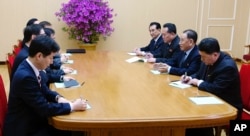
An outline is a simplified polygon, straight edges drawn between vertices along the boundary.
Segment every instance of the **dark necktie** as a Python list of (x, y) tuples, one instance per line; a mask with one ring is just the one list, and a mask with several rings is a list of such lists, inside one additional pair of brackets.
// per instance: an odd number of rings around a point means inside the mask
[(40, 73), (37, 77), (40, 88), (41, 86), (41, 78)]
[(211, 66), (209, 65), (207, 65), (204, 75), (203, 80), (205, 81), (209, 78), (210, 74), (209, 76), (209, 71)]
[(187, 54), (185, 51), (184, 54), (179, 64), (179, 67), (182, 67), (182, 65), (184, 62), (186, 58)]

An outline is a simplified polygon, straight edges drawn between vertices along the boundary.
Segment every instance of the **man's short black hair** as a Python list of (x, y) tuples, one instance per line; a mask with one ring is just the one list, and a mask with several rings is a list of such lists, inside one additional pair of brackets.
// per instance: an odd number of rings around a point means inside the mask
[(206, 38), (202, 39), (198, 45), (199, 52), (200, 51), (205, 52), (207, 54), (211, 54), (215, 52), (220, 52), (220, 47), (219, 43), (217, 39), (213, 38), (209, 37), (211, 38)]
[(197, 41), (198, 36), (196, 31), (195, 31), (191, 29), (186, 29), (188, 30), (185, 30), (182, 32), (187, 34), (187, 38), (189, 39), (193, 39), (194, 43), (198, 42)]
[(175, 24), (171, 23), (167, 23), (163, 25), (164, 28), (168, 28), (168, 33), (172, 33), (176, 34), (177, 31), (176, 26)]
[(45, 35), (40, 35), (36, 37), (31, 41), (31, 43), (29, 49), (29, 55), (30, 57), (34, 57), (38, 52), (41, 52), (43, 55), (45, 57), (51, 54), (51, 53), (55, 53), (59, 51), (60, 49), (59, 45), (51, 38)]
[(156, 22), (151, 22), (149, 26), (152, 27), (150, 26), (156, 25), (156, 29), (161, 29), (161, 27), (160, 23)]

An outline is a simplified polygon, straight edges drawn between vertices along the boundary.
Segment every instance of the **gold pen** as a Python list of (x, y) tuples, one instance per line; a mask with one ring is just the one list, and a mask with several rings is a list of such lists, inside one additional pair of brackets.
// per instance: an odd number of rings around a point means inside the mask
[(85, 82), (84, 80), (81, 84), (82, 87), (85, 83)]

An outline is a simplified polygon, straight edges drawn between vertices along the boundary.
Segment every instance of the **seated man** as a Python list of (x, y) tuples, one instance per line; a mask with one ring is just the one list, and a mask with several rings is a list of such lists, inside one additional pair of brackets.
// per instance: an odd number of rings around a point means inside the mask
[(181, 55), (177, 56), (177, 57), (170, 60), (166, 63), (155, 63), (154, 65), (154, 69), (155, 69), (161, 72), (161, 73), (166, 72), (170, 74), (178, 75), (182, 75), (186, 72), (187, 76), (188, 75), (194, 74), (197, 70), (198, 72), (200, 65), (201, 62), (200, 57), (197, 46), (196, 45), (197, 38), (197, 34), (194, 30), (188, 29), (189, 30), (185, 30), (180, 37), (180, 48), (182, 52)]
[(137, 48), (133, 51), (137, 54), (135, 55), (143, 56), (147, 53), (145, 52), (149, 52), (153, 54), (157, 53), (163, 44), (163, 40), (161, 34), (161, 27), (160, 23), (156, 22), (151, 22), (153, 23), (150, 23), (149, 27), (149, 31), (152, 38), (150, 42), (147, 46), (139, 48)]
[[(181, 81), (198, 87), (198, 89), (209, 92), (219, 97), (238, 109), (239, 117), (242, 110), (242, 104), (240, 90), (240, 83), (239, 72), (237, 66), (235, 62), (231, 57), (224, 53), (220, 51), (220, 47), (218, 41), (213, 38), (205, 38), (199, 43), (198, 47), (202, 62), (199, 71), (194, 74), (190, 76), (182, 76)], [(200, 128), (196, 129), (187, 129), (186, 134), (188, 136), (212, 136), (212, 128), (205, 128), (201, 129)]]
[(180, 51), (179, 42), (180, 40), (177, 34), (176, 33), (176, 28), (175, 24), (169, 23), (167, 23), (163, 25), (162, 36), (164, 43), (163, 47), (162, 45), (159, 52), (153, 54), (151, 53), (146, 53), (147, 62), (153, 63), (157, 62), (156, 63), (160, 62), (167, 63), (167, 61), (176, 56), (180, 55)]
[(14, 136), (18, 135), (23, 136), (48, 136), (55, 135), (56, 131), (53, 127), (48, 124), (48, 118), (53, 116), (67, 114), (71, 112), (81, 110), (85, 110), (87, 105), (86, 100), (78, 99), (72, 102), (64, 98), (56, 92), (49, 89), (44, 81), (45, 73), (42, 71), (49, 66), (52, 62), (53, 55), (58, 52), (59, 48), (58, 44), (52, 39), (46, 36), (41, 35), (36, 37), (32, 41), (29, 48), (29, 53), (28, 58), (23, 61), (18, 67), (16, 71), (13, 76), (10, 88), (8, 103), (8, 108), (4, 124), (4, 128), (3, 130), (4, 136)]

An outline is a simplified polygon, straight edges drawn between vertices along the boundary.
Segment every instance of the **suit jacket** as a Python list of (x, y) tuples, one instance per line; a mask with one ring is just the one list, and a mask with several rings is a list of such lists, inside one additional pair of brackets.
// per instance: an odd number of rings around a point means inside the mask
[[(14, 61), (11, 75), (11, 79), (10, 82), (12, 79), (12, 77), (19, 65), (19, 64), (27, 58), (29, 54), (29, 46), (28, 48), (25, 44), (25, 47), (24, 45), (20, 52), (16, 57)], [(61, 82), (60, 79), (61, 76), (66, 74), (64, 72), (64, 71), (60, 69), (54, 70), (49, 67), (45, 69), (46, 73), (48, 77), (47, 78), (48, 84), (50, 83), (57, 82)], [(53, 60), (53, 64), (55, 62), (54, 58)]]
[[(195, 74), (191, 76), (194, 78), (205, 80), (198, 87), (199, 90), (203, 90), (212, 93), (216, 95), (235, 107), (240, 110), (242, 109), (242, 104), (240, 90), (240, 81), (238, 69), (236, 64), (233, 59), (229, 56), (222, 52), (220, 52), (220, 55), (218, 59), (212, 66), (208, 66), (203, 63), (201, 63), (200, 70)], [(208, 70), (206, 69), (209, 68)], [(207, 70), (207, 75), (206, 73)]]
[(154, 56), (154, 54), (158, 54), (159, 53), (161, 48), (164, 44), (164, 42), (162, 36), (160, 36), (156, 42), (156, 44), (154, 39), (151, 39), (150, 43), (145, 47), (140, 48), (141, 51), (149, 52), (153, 54)]
[(50, 65), (50, 68), (53, 69), (60, 69), (61, 65), (62, 65), (61, 58), (60, 54), (58, 52), (53, 58), (53, 64)]
[(53, 116), (57, 115), (68, 114), (71, 112), (71, 106), (67, 103), (57, 103), (55, 98), (58, 93), (49, 89), (46, 85), (44, 80), (44, 76), (46, 76), (44, 72), (40, 72), (42, 78), (41, 83), (41, 87), (40, 85), (34, 71), (31, 67), (26, 60), (20, 64), (13, 77), (10, 88), (8, 105), (8, 109), (5, 120), (4, 125), (4, 136), (16, 136), (14, 135), (23, 136), (27, 136), (48, 135), (47, 131), (48, 125), (49, 127), (47, 118)]
[[(182, 60), (185, 55), (185, 52), (183, 51), (181, 51), (181, 55), (177, 56), (177, 57), (170, 60), (167, 64), (171, 66), (171, 68), (169, 72), (169, 74), (179, 75), (183, 75), (186, 71), (187, 73), (187, 75), (191, 75), (198, 71), (200, 67), (201, 62), (201, 58), (199, 53), (198, 51), (198, 47), (195, 45), (193, 49), (191, 51), (187, 57), (184, 61)], [(181, 66), (180, 64), (181, 62)]]
[(28, 55), (29, 47), (24, 44), (23, 47), (15, 58), (13, 65), (11, 76), (10, 82), (11, 81), (13, 76), (19, 65), (22, 61), (28, 57)]
[(161, 62), (166, 63), (173, 58), (177, 57), (179, 56), (181, 52), (180, 48), (179, 43), (180, 40), (178, 36), (176, 36), (172, 41), (170, 44), (166, 43), (165, 42), (163, 46), (161, 46), (160, 52), (159, 52), (155, 54), (154, 53), (154, 58), (156, 58), (156, 63)]

